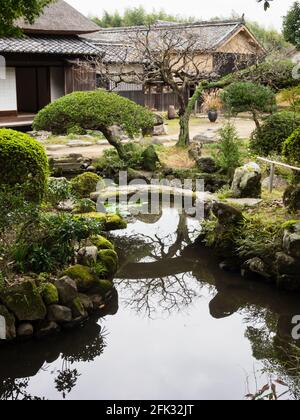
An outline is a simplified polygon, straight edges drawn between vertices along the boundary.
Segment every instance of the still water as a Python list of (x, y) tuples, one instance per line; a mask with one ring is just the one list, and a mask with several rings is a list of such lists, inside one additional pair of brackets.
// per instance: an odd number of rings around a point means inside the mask
[[(246, 394), (258, 391), (270, 378), (283, 380), (287, 383), (289, 391), (283, 398), (299, 398), (300, 393), (297, 379), (300, 371), (300, 363), (294, 356), (297, 350), (291, 338), (291, 318), (300, 312), (300, 296), (279, 292), (270, 286), (241, 279), (239, 275), (220, 271), (217, 258), (208, 250), (192, 246), (200, 227), (198, 222), (178, 213), (176, 209), (166, 208), (158, 216), (139, 216), (130, 222), (127, 230), (114, 233), (113, 237), (120, 256), (120, 269), (115, 282), (118, 293), (106, 317), (99, 319), (92, 319), (81, 329), (64, 333), (47, 340), (24, 343), (17, 346), (0, 349), (0, 399), (30, 399), (34, 398), (57, 399), (169, 399), (173, 400), (206, 399), (244, 399)], [(287, 388), (279, 386), (279, 392), (285, 392)]]

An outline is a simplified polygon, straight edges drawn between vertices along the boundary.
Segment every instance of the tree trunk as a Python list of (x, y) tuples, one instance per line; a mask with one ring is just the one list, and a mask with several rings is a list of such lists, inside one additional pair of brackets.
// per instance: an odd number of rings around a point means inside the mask
[(187, 147), (190, 143), (190, 139), (189, 124), (191, 115), (195, 107), (195, 105), (197, 101), (201, 96), (204, 90), (205, 86), (202, 82), (197, 88), (194, 93), (192, 97), (190, 98), (186, 107), (181, 107), (181, 109), (179, 113), (180, 119), (180, 130), (179, 139), (177, 145), (179, 147)]
[(126, 160), (126, 154), (123, 146), (121, 142), (121, 138), (122, 132), (121, 128), (117, 126), (113, 126), (109, 127), (102, 127), (100, 130), (106, 138), (111, 146), (113, 146), (116, 150), (121, 160)]
[(257, 130), (259, 131), (261, 127), (259, 119), (257, 113), (254, 111), (252, 111), (253, 119), (255, 123)]
[(185, 113), (184, 113), (180, 115), (180, 120), (179, 125), (180, 123), (180, 130), (179, 139), (177, 145), (179, 147), (183, 147), (188, 146), (190, 142), (189, 129), (189, 122), (190, 116), (189, 116)]

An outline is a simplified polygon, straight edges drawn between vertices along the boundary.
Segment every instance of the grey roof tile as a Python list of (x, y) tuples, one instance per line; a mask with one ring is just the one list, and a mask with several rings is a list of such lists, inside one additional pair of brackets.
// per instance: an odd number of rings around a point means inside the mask
[(19, 38), (0, 38), (0, 53), (25, 53), (44, 54), (67, 55), (88, 55), (92, 56), (101, 55), (102, 51), (100, 48), (93, 44), (76, 36), (63, 36), (32, 35)]

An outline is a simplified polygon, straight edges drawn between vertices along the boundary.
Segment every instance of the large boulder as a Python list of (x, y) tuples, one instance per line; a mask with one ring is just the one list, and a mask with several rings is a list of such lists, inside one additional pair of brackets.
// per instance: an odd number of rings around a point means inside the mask
[(47, 313), (46, 308), (38, 289), (34, 281), (32, 280), (26, 280), (24, 282), (3, 290), (1, 291), (0, 296), (2, 301), (6, 306), (16, 317), (20, 321), (36, 321), (44, 319)]
[(284, 231), (283, 244), (283, 248), (286, 253), (290, 256), (294, 258), (300, 258), (300, 222), (296, 223), (289, 228)]
[(285, 191), (283, 198), (284, 205), (291, 211), (294, 212), (300, 210), (300, 185), (292, 185), (294, 186), (289, 186)]
[(150, 145), (150, 146), (146, 148), (142, 155), (143, 163), (143, 169), (147, 170), (145, 171), (149, 171), (153, 172), (156, 171), (157, 167), (160, 163), (160, 161), (157, 153), (154, 146), (152, 145)]
[(71, 322), (72, 320), (72, 310), (69, 308), (64, 306), (58, 305), (52, 305), (48, 307), (48, 320), (51, 321), (59, 323), (64, 323)]
[(87, 246), (82, 248), (78, 251), (77, 258), (78, 263), (87, 266), (92, 266), (97, 262), (98, 250), (97, 246)]
[(215, 173), (218, 169), (217, 165), (215, 161), (212, 157), (199, 157), (198, 161), (197, 159), (197, 164), (200, 171), (206, 173)]
[(8, 310), (4, 305), (0, 305), (0, 341), (3, 340), (12, 340), (16, 338), (16, 334), (15, 319), (14, 315), (8, 311)]
[(168, 109), (168, 120), (172, 120), (176, 119), (178, 115), (176, 111), (175, 106), (171, 105), (170, 105)]
[(67, 304), (71, 302), (78, 297), (78, 292), (76, 282), (72, 279), (66, 276), (65, 276), (56, 281), (55, 285), (58, 291), (59, 299), (60, 303), (64, 304), (63, 305)]
[(252, 162), (236, 169), (231, 189), (233, 193), (233, 197), (238, 198), (261, 198), (262, 183), (261, 182), (262, 177), (261, 168), (256, 163)]

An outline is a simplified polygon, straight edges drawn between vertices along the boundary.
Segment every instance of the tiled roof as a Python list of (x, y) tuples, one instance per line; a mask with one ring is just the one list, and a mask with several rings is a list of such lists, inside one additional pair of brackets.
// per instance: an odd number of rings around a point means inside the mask
[[(163, 23), (161, 22), (151, 27), (151, 29), (157, 32), (170, 31), (174, 31), (178, 36), (178, 33), (187, 31), (198, 36), (199, 41), (198, 48), (205, 50), (211, 50), (216, 48), (224, 42), (238, 30), (245, 22), (241, 21), (228, 21), (204, 22), (189, 24), (177, 24)], [(141, 26), (139, 27), (111, 28), (103, 29), (93, 34), (87, 35), (88, 39), (99, 45), (102, 43), (127, 44), (135, 33), (148, 31), (146, 27)]]
[(102, 53), (101, 49), (91, 43), (76, 36), (47, 36), (31, 35), (29, 36), (25, 36), (21, 38), (0, 38), (0, 53), (23, 53), (46, 54), (78, 56), (83, 55), (87, 55), (92, 56), (101, 55)]

